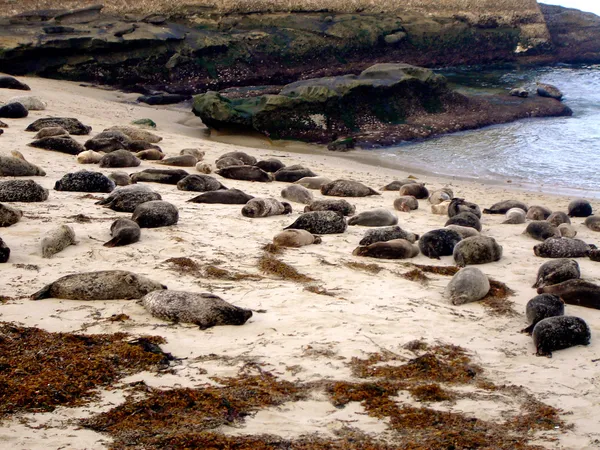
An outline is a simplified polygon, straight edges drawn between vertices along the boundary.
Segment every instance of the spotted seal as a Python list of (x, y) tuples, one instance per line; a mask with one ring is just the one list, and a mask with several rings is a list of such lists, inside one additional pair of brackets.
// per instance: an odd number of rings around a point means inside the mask
[(402, 186), (409, 184), (413, 184), (417, 183), (417, 181), (413, 179), (408, 178), (400, 180), (396, 180), (382, 187), (381, 190), (386, 191), (399, 191)]
[(253, 198), (244, 205), (241, 212), (243, 216), (251, 218), (265, 217), (288, 214), (292, 213), (292, 208), (290, 204), (286, 202), (280, 202), (273, 198)]
[(346, 216), (350, 216), (355, 214), (355, 206), (350, 204), (349, 202), (343, 199), (336, 200), (328, 199), (323, 200), (315, 200), (305, 207), (304, 212), (317, 211), (333, 211), (338, 212)]
[(50, 192), (32, 180), (9, 180), (7, 181), (0, 181), (0, 202), (41, 202), (47, 200)]
[(380, 193), (369, 187), (359, 182), (348, 180), (337, 179), (330, 183), (321, 186), (321, 195), (343, 197), (364, 197), (372, 195), (381, 195)]
[(176, 206), (168, 202), (160, 200), (152, 200), (138, 205), (133, 212), (131, 220), (135, 221), (142, 228), (155, 228), (169, 226), (177, 224), (179, 217), (179, 213)]
[(375, 227), (396, 225), (398, 222), (398, 217), (385, 208), (378, 208), (369, 211), (365, 211), (353, 216), (348, 219), (348, 225), (355, 225)]
[(546, 318), (560, 316), (564, 315), (564, 302), (557, 296), (550, 294), (540, 294), (529, 300), (526, 306), (526, 316), (530, 325), (522, 330), (520, 331), (531, 335), (536, 324), (540, 321)]
[(537, 273), (536, 281), (532, 287), (535, 288), (541, 288), (547, 285), (557, 284), (567, 280), (580, 278), (580, 268), (578, 262), (572, 259), (562, 258), (555, 260), (547, 261), (540, 266)]
[(455, 247), (453, 253), (453, 257), (456, 263), (460, 267), (476, 264), (485, 264), (500, 260), (503, 252), (502, 246), (499, 245), (493, 237), (479, 235), (461, 240)]
[(313, 234), (337, 234), (345, 232), (347, 228), (347, 225), (342, 214), (332, 211), (312, 211), (303, 214), (295, 220), (292, 224), (284, 229), (303, 229)]
[(227, 157), (219, 159), (215, 162), (216, 169), (224, 169), (233, 166), (248, 166), (243, 161), (232, 157)]
[(165, 158), (165, 154), (161, 151), (157, 149), (146, 149), (135, 153), (135, 156), (140, 159), (143, 160), (159, 161), (164, 159)]
[(113, 181), (116, 185), (117, 186), (127, 186), (132, 184), (131, 178), (130, 177), (128, 173), (120, 171), (115, 171), (117, 172), (111, 172), (108, 176), (109, 179)]
[(592, 248), (588, 244), (581, 240), (571, 238), (559, 237), (557, 238), (547, 238), (544, 242), (533, 247), (534, 253), (537, 257), (556, 258), (569, 258), (586, 257)]
[(244, 152), (235, 151), (233, 152), (228, 152), (219, 156), (217, 159), (217, 163), (220, 159), (231, 158), (242, 161), (243, 165), (247, 165), (251, 166), (256, 164), (257, 162), (256, 158)]
[(90, 133), (93, 127), (82, 124), (78, 119), (72, 118), (52, 117), (50, 118), (46, 118), (38, 119), (29, 125), (25, 130), (28, 132), (39, 132), (41, 129), (49, 127), (61, 127), (66, 130), (69, 134), (76, 135), (86, 135)]
[(120, 218), (111, 223), (110, 231), (112, 239), (102, 245), (105, 247), (115, 247), (128, 245), (139, 241), (141, 234), (140, 226), (135, 222), (129, 219), (124, 218)]
[(446, 221), (445, 226), (452, 225), (458, 225), (467, 227), (471, 227), (480, 232), (482, 228), (479, 218), (474, 214), (468, 211), (464, 211), (452, 216)]
[(444, 293), (447, 298), (455, 305), (461, 305), (466, 303), (473, 302), (483, 299), (488, 293), (490, 289), (489, 279), (480, 269), (472, 267), (464, 267), (455, 274), (447, 286)]
[(56, 181), (54, 188), (57, 191), (83, 192), (106, 193), (112, 192), (116, 187), (115, 183), (103, 174), (98, 172), (94, 172), (83, 170), (77, 172), (65, 174), (60, 180)]
[(559, 350), (578, 345), (589, 345), (591, 337), (591, 333), (588, 325), (583, 319), (572, 316), (558, 316), (544, 319), (537, 323), (533, 330), (532, 336), (535, 347), (537, 356), (546, 356), (551, 357), (553, 351)]
[(0, 238), (0, 263), (6, 263), (8, 260), (10, 256), (10, 249), (3, 240), (4, 239)]
[(59, 127), (48, 127), (40, 129), (34, 137), (35, 140), (47, 137), (60, 136), (68, 135), (69, 134), (67, 130), (66, 131), (63, 127), (57, 126)]
[(404, 230), (399, 226), (392, 226), (388, 227), (380, 227), (372, 229), (366, 231), (359, 243), (362, 246), (367, 246), (376, 242), (383, 242), (398, 239), (403, 239), (409, 241), (410, 243), (414, 243), (419, 239), (419, 235)]
[(137, 127), (129, 126), (113, 126), (109, 128), (104, 130), (104, 132), (111, 131), (118, 131), (124, 134), (133, 140), (145, 141), (149, 143), (155, 144), (163, 140), (163, 138), (151, 132)]

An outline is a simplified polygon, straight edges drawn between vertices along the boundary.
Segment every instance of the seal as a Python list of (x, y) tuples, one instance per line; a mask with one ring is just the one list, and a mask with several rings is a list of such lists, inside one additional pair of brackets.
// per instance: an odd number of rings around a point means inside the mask
[(338, 212), (345, 216), (352, 216), (355, 212), (355, 207), (347, 201), (342, 199), (338, 200), (324, 199), (326, 200), (315, 200), (305, 207), (304, 212), (319, 211), (333, 211)]
[(454, 196), (453, 191), (449, 188), (446, 187), (435, 191), (429, 196), (428, 200), (432, 205), (436, 205), (441, 203), (445, 201), (450, 201)]
[(292, 165), (281, 168), (274, 173), (274, 178), (276, 181), (294, 183), (302, 178), (313, 177), (318, 176), (311, 170), (301, 165)]
[(299, 185), (292, 185), (284, 188), (281, 192), (281, 196), (285, 199), (294, 202), (309, 205), (314, 201), (314, 198), (312, 192), (303, 186)]
[(55, 254), (60, 252), (69, 246), (77, 244), (74, 230), (69, 225), (62, 225), (53, 229), (52, 229), (42, 238), (41, 243), (42, 256), (45, 258), (49, 258)]
[(141, 140), (133, 140), (127, 145), (126, 149), (134, 153), (141, 152), (145, 150), (155, 150), (162, 153), (162, 149), (158, 146)]
[(49, 191), (32, 180), (9, 180), (7, 181), (0, 181), (0, 202), (42, 202), (48, 199)]
[(526, 213), (529, 208), (526, 204), (520, 201), (516, 200), (505, 200), (494, 204), (489, 208), (483, 210), (483, 214), (506, 214), (510, 209), (517, 208), (522, 209)]
[(452, 255), (455, 247), (462, 239), (461, 235), (457, 232), (453, 230), (444, 228), (445, 229), (440, 229), (432, 230), (424, 234), (419, 240), (419, 248), (422, 254), (433, 259), (440, 259), (441, 256), (447, 256)]
[(538, 294), (546, 293), (555, 295), (561, 298), (567, 304), (596, 309), (600, 309), (600, 286), (579, 278), (575, 279), (570, 279), (557, 284), (544, 286), (537, 289)]
[(207, 329), (214, 326), (225, 325), (244, 325), (252, 315), (252, 311), (237, 307), (212, 294), (165, 290), (157, 290), (144, 296), (141, 301), (145, 309), (153, 316), (160, 319), (173, 322), (190, 323), (198, 326), (202, 329)]
[(551, 210), (543, 206), (534, 205), (530, 207), (527, 211), (526, 219), (529, 220), (540, 221), (545, 220), (552, 214)]
[(31, 300), (39, 300), (47, 298), (53, 298), (77, 300), (105, 300), (128, 299), (138, 299), (151, 292), (168, 288), (164, 285), (132, 272), (120, 270), (108, 270), (73, 274), (64, 276), (45, 286), (31, 296)]
[(173, 204), (160, 200), (148, 201), (137, 206), (134, 211), (131, 219), (137, 223), (142, 228), (155, 228), (169, 226), (177, 224), (179, 217), (178, 209)]
[(213, 172), (213, 169), (211, 165), (207, 163), (203, 162), (198, 162), (195, 167), (198, 172), (205, 174), (209, 174)]
[(51, 118), (46, 118), (38, 119), (29, 125), (25, 130), (28, 132), (39, 132), (41, 129), (49, 127), (61, 127), (66, 130), (69, 134), (76, 135), (88, 135), (93, 128), (85, 125), (75, 118), (67, 118), (53, 117)]
[(597, 262), (600, 262), (600, 249), (592, 249), (589, 253), (588, 257), (589, 255), (590, 260)]
[(63, 127), (57, 126), (59, 127), (50, 127), (42, 128), (34, 137), (34, 139), (41, 139), (46, 137), (61, 136), (65, 136), (69, 134)]
[(55, 183), (54, 189), (57, 191), (83, 192), (104, 193), (111, 193), (116, 187), (115, 183), (103, 174), (98, 172), (94, 172), (83, 170), (77, 172), (65, 174), (62, 178)]
[(533, 247), (534, 253), (537, 257), (556, 258), (568, 258), (587, 257), (591, 249), (591, 247), (586, 243), (578, 239), (560, 237), (558, 238), (549, 238), (542, 243)]
[(536, 324), (543, 319), (550, 317), (563, 316), (564, 314), (564, 302), (557, 296), (549, 294), (540, 294), (529, 300), (526, 306), (526, 316), (530, 325), (522, 330), (521, 332), (531, 335)]
[(192, 174), (187, 176), (181, 180), (177, 184), (177, 189), (183, 191), (206, 192), (219, 190), (228, 188), (223, 185), (216, 179), (208, 175), (198, 174)]
[(423, 183), (412, 183), (401, 186), (399, 190), (399, 196), (412, 196), (418, 199), (427, 199), (430, 195), (428, 190)]
[(379, 208), (368, 211), (362, 212), (348, 219), (348, 225), (355, 225), (375, 227), (396, 225), (398, 222), (398, 217), (385, 208)]
[(136, 157), (142, 160), (148, 160), (157, 161), (161, 160), (165, 158), (165, 154), (161, 151), (156, 149), (147, 149), (135, 153)]
[(141, 234), (141, 228), (137, 223), (129, 219), (124, 218), (120, 218), (111, 223), (110, 231), (112, 239), (102, 245), (105, 247), (115, 247), (128, 245), (139, 241)]
[(21, 90), (28, 91), (31, 89), (27, 84), (21, 82), (15, 78), (11, 76), (0, 76), (0, 88), (5, 89)]
[(433, 214), (447, 216), (448, 214), (449, 207), (450, 203), (450, 201), (445, 201), (437, 205), (431, 205), (431, 211)]
[(506, 220), (501, 223), (505, 224), (522, 224), (526, 222), (526, 212), (520, 208), (510, 208), (506, 213)]
[(487, 295), (490, 289), (489, 279), (480, 269), (472, 267), (466, 267), (459, 270), (452, 278), (445, 290), (444, 295), (455, 305), (460, 305), (481, 300)]
[(195, 156), (191, 155), (180, 155), (177, 156), (166, 158), (156, 161), (156, 164), (175, 166), (184, 167), (193, 167), (197, 164), (198, 160)]
[(21, 210), (12, 207), (7, 205), (0, 204), (0, 227), (8, 227), (15, 224), (19, 222), (23, 214)]
[(23, 105), (28, 111), (41, 111), (46, 109), (47, 103), (43, 101), (39, 98), (34, 96), (17, 96), (9, 99), (7, 103), (19, 103)]
[(555, 260), (547, 261), (540, 266), (537, 273), (536, 281), (532, 287), (535, 288), (539, 288), (560, 283), (567, 280), (580, 278), (580, 268), (577, 262), (572, 259), (563, 258)]
[(559, 350), (578, 345), (589, 345), (591, 337), (591, 333), (588, 325), (583, 319), (572, 316), (558, 316), (544, 319), (537, 323), (533, 330), (532, 336), (535, 347), (537, 356), (546, 356), (551, 357), (553, 351)]
[(277, 234), (273, 239), (273, 244), (280, 247), (288, 247), (297, 248), (308, 245), (315, 244), (320, 244), (322, 241), (320, 237), (312, 234), (305, 230), (299, 229), (289, 229)]
[(137, 167), (141, 164), (141, 160), (137, 158), (134, 154), (126, 150), (117, 150), (103, 156), (99, 163), (99, 167), (104, 168), (116, 168), (133, 167)]
[(132, 182), (136, 183), (139, 182), (154, 182), (164, 184), (169, 184), (176, 185), (181, 180), (189, 175), (189, 173), (182, 169), (162, 169), (150, 168), (130, 175)]
[(132, 140), (139, 141), (145, 141), (152, 144), (155, 144), (162, 141), (162, 137), (148, 131), (137, 127), (129, 126), (113, 126), (109, 128), (104, 130), (104, 132), (113, 131), (118, 131), (124, 134)]
[(92, 150), (88, 150), (80, 153), (76, 156), (77, 163), (82, 164), (96, 164), (100, 162), (104, 155), (104, 154)]
[(560, 224), (557, 228), (561, 237), (573, 238), (577, 235), (577, 231), (573, 228), (573, 226), (569, 224), (563, 223), (564, 224)]
[(69, 135), (64, 135), (62, 136), (55, 136), (47, 137), (35, 140), (27, 145), (35, 148), (39, 148), (47, 150), (55, 151), (72, 155), (77, 155), (86, 149)]
[(455, 231), (460, 235), (463, 239), (468, 237), (479, 236), (480, 234), (478, 231), (471, 227), (466, 227), (458, 225), (449, 225), (444, 228), (446, 228)]
[(237, 189), (227, 189), (225, 190), (209, 191), (191, 199), (187, 202), (197, 203), (218, 204), (238, 204), (245, 205), (250, 200), (254, 198), (254, 197)]
[(272, 158), (267, 159), (259, 161), (253, 164), (266, 172), (274, 173), (283, 168), (286, 167), (285, 164), (278, 159)]
[(125, 172), (118, 171), (116, 172), (111, 172), (108, 176), (109, 179), (113, 181), (116, 185), (117, 186), (127, 186), (132, 184), (131, 178), (130, 178), (129, 174)]
[(417, 181), (413, 179), (407, 178), (406, 179), (398, 180), (392, 182), (382, 187), (381, 190), (386, 191), (399, 191), (401, 187), (408, 184), (412, 184), (417, 183)]
[(231, 157), (223, 157), (225, 158), (218, 159), (215, 163), (217, 169), (224, 169), (233, 166), (247, 166), (242, 160)]
[(455, 246), (453, 253), (453, 257), (456, 263), (459, 267), (463, 267), (469, 265), (490, 263), (501, 259), (503, 247), (499, 245), (494, 238), (482, 235), (464, 239)]
[(304, 177), (294, 183), (305, 187), (308, 189), (316, 190), (320, 190), (323, 185), (327, 184), (332, 182), (332, 180), (326, 177), (321, 177), (318, 176), (314, 177)]
[(412, 244), (408, 241), (403, 239), (395, 239), (393, 240), (376, 242), (367, 246), (359, 246), (353, 251), (353, 255), (357, 256), (377, 258), (380, 259), (402, 259), (413, 258), (419, 254), (419, 250), (417, 246)]
[(302, 214), (292, 224), (284, 229), (303, 229), (313, 234), (337, 234), (345, 232), (347, 228), (347, 225), (342, 214), (332, 211), (313, 211)]
[(185, 148), (181, 150), (179, 154), (182, 155), (189, 155), (194, 156), (197, 160), (198, 161), (202, 161), (204, 158), (205, 154), (206, 153), (198, 148)]
[(381, 194), (359, 182), (339, 179), (321, 186), (321, 195), (343, 197), (364, 197), (372, 195), (381, 195)]
[(395, 199), (393, 205), (395, 210), (403, 212), (408, 212), (418, 209), (419, 204), (416, 198), (412, 196), (408, 195), (404, 195)]
[(567, 214), (561, 211), (556, 211), (558, 212), (553, 212), (546, 220), (550, 223), (551, 223), (557, 227), (562, 224), (571, 224), (571, 220)]
[(251, 218), (267, 217), (271, 216), (288, 214), (292, 214), (292, 208), (290, 204), (286, 202), (280, 202), (273, 198), (253, 198), (244, 205), (241, 212), (243, 216)]
[(464, 212), (468, 212), (475, 215), (479, 219), (481, 219), (482, 215), (481, 211), (478, 205), (474, 203), (466, 201), (461, 198), (453, 198), (450, 203), (448, 210), (448, 216), (451, 218), (459, 214)]
[(256, 158), (244, 152), (234, 151), (235, 152), (230, 152), (223, 154), (217, 158), (217, 162), (222, 159), (231, 158), (242, 161), (243, 165), (247, 165), (254, 166), (257, 162)]
[(271, 182), (273, 175), (266, 172), (255, 166), (242, 165), (240, 166), (231, 166), (218, 170), (216, 173), (225, 178), (240, 180), (262, 182)]
[(553, 237), (560, 237), (560, 233), (556, 227), (550, 223), (544, 220), (540, 220), (536, 221), (533, 221), (529, 223), (523, 233), (535, 239), (540, 241), (544, 241), (548, 238)]
[(587, 217), (584, 222), (584, 225), (588, 228), (593, 231), (598, 232), (600, 231), (600, 216), (596, 216), (592, 215)]
[(563, 96), (562, 92), (558, 88), (554, 86), (549, 84), (536, 82), (536, 91), (538, 96), (543, 97), (552, 98), (557, 100), (561, 100)]
[(125, 135), (122, 135), (122, 139), (117, 136), (103, 137), (99, 137), (100, 135), (88, 140), (84, 143), (84, 147), (89, 150), (99, 151), (103, 152), (108, 153), (118, 150), (127, 149), (130, 141)]
[(12, 157), (0, 156), (0, 176), (20, 177), (23, 176), (45, 176), (46, 174), (44, 170), (37, 166), (27, 161), (21, 153), (15, 150), (11, 151)]
[(575, 199), (569, 203), (568, 208), (568, 217), (587, 217), (593, 214), (592, 206), (588, 200), (582, 199)]
[(0, 238), (0, 263), (6, 263), (8, 260), (10, 256), (10, 249), (3, 240), (4, 239)]
[(147, 186), (141, 185), (132, 185), (115, 189), (109, 196), (95, 203), (98, 205), (102, 205), (115, 211), (120, 212), (132, 212), (140, 205), (146, 202), (162, 200), (162, 196)]
[(383, 242), (398, 239), (403, 239), (409, 241), (410, 243), (414, 243), (419, 239), (419, 235), (404, 230), (399, 226), (391, 226), (389, 227), (383, 227), (367, 230), (358, 245), (367, 246), (377, 242)]
[(27, 117), (29, 113), (27, 109), (24, 105), (19, 102), (14, 102), (1, 106), (0, 107), (0, 118), (7, 118), (16, 119), (23, 118)]
[(446, 221), (445, 226), (452, 225), (458, 225), (467, 227), (471, 227), (480, 232), (482, 228), (479, 218), (474, 214), (468, 211), (464, 211), (452, 216)]

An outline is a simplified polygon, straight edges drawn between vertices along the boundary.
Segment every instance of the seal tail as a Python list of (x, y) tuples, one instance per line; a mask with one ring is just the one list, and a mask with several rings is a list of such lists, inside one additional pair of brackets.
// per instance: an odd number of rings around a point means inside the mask
[(50, 298), (51, 296), (50, 294), (51, 284), (44, 286), (42, 289), (31, 295), (31, 300), (40, 300), (46, 298)]
[(104, 247), (108, 247), (110, 248), (114, 247), (121, 246), (121, 240), (119, 236), (116, 236), (107, 242), (103, 244)]
[(531, 325), (521, 330), (521, 333), (525, 333), (529, 335), (533, 335), (532, 334), (535, 324), (531, 324)]

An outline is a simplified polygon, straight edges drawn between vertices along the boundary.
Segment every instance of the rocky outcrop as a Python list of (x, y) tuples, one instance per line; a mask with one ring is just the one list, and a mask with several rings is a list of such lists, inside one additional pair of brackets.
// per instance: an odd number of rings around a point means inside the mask
[(275, 139), (296, 139), (321, 143), (331, 143), (342, 137), (351, 138), (361, 146), (389, 145), (403, 141), (428, 138), (436, 135), (512, 121), (527, 117), (570, 115), (572, 111), (557, 100), (538, 97), (527, 99), (507, 95), (470, 97), (457, 93), (449, 88), (444, 77), (427, 69), (404, 64), (380, 64), (371, 67), (359, 74), (299, 81), (284, 87), (278, 95), (266, 95), (255, 97), (231, 99), (212, 91), (194, 97), (194, 112), (208, 126), (214, 128), (238, 128), (246, 131), (255, 130)]

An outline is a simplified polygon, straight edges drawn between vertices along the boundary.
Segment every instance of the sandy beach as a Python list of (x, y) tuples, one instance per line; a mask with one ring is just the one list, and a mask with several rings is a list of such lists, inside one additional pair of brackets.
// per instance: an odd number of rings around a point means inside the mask
[[(428, 281), (412, 281), (401, 276), (415, 267), (410, 264), (453, 266), (451, 255), (435, 261), (421, 254), (410, 260), (397, 261), (355, 257), (351, 255), (367, 228), (355, 226), (340, 235), (324, 235), (322, 244), (287, 250), (277, 257), (314, 281), (305, 283), (281, 279), (261, 272), (256, 265), (266, 244), (303, 212), (304, 205), (293, 203), (292, 215), (253, 219), (242, 217), (240, 206), (185, 203), (196, 193), (177, 190), (175, 186), (154, 183), (150, 186), (179, 208), (180, 220), (176, 226), (143, 230), (140, 242), (125, 247), (106, 248), (101, 245), (110, 239), (109, 226), (117, 217), (129, 217), (94, 204), (103, 195), (53, 191), (54, 183), (66, 173), (84, 169), (109, 173), (117, 170), (131, 173), (151, 167), (165, 167), (146, 160), (138, 168), (110, 169), (78, 164), (74, 156), (28, 147), (34, 134), (23, 131), (28, 124), (43, 116), (74, 117), (93, 127), (92, 135), (114, 125), (128, 125), (135, 119), (150, 118), (158, 124), (154, 132), (164, 138), (159, 144), (166, 155), (177, 155), (183, 148), (198, 148), (206, 153), (204, 160), (212, 165), (220, 154), (240, 149), (259, 159), (275, 156), (288, 165), (303, 164), (321, 176), (357, 180), (375, 189), (413, 174), (431, 190), (449, 186), (456, 195), (484, 207), (511, 198), (565, 212), (572, 196), (549, 195), (526, 186), (490, 184), (428, 176), (392, 167), (377, 166), (324, 151), (309, 152), (303, 147), (271, 145), (268, 140), (231, 138), (237, 145), (210, 140), (202, 123), (185, 109), (136, 105), (135, 95), (81, 86), (76, 83), (23, 77), (32, 92), (0, 90), (0, 103), (18, 95), (34, 95), (48, 103), (46, 111), (31, 111), (27, 119), (3, 119), (9, 126), (0, 137), (0, 156), (16, 150), (48, 173), (45, 177), (30, 177), (51, 191), (46, 202), (13, 204), (25, 214), (19, 223), (0, 230), (0, 236), (12, 250), (9, 262), (0, 266), (1, 295), (11, 299), (0, 305), (0, 321), (57, 332), (106, 333), (122, 332), (162, 336), (167, 342), (160, 347), (177, 357), (168, 373), (144, 372), (126, 378), (101, 393), (99, 400), (76, 408), (59, 407), (50, 413), (19, 413), (0, 421), (0, 442), (13, 449), (102, 449), (110, 446), (111, 436), (80, 427), (76, 420), (112, 409), (126, 399), (126, 384), (142, 380), (149, 386), (164, 389), (215, 385), (214, 377), (234, 377), (244, 370), (260, 370), (292, 382), (356, 381), (349, 364), (352, 359), (387, 352), (406, 362), (416, 355), (404, 346), (418, 339), (430, 345), (451, 344), (465, 348), (488, 380), (498, 386), (518, 386), (537, 400), (562, 411), (560, 417), (568, 427), (529, 431), (530, 445), (560, 449), (591, 449), (600, 446), (600, 431), (596, 419), (600, 411), (599, 351), (600, 311), (568, 305), (565, 313), (583, 318), (591, 328), (592, 344), (554, 352), (553, 358), (536, 357), (531, 337), (518, 332), (527, 325), (524, 312), (527, 301), (537, 294), (532, 287), (539, 266), (547, 260), (535, 256), (532, 249), (538, 242), (522, 233), (526, 225), (503, 225), (504, 215), (483, 215), (483, 234), (494, 237), (503, 247), (503, 259), (479, 267), (486, 275), (504, 283), (516, 293), (506, 300), (513, 303), (514, 314), (502, 314), (478, 302), (454, 307), (442, 294), (451, 277), (427, 273)], [(210, 292), (235, 305), (254, 310), (254, 316), (243, 326), (220, 326), (201, 331), (194, 325), (171, 324), (152, 317), (137, 301), (83, 301), (48, 299), (33, 303), (28, 296), (59, 277), (77, 272), (118, 268), (145, 275), (175, 290)], [(370, 416), (359, 401), (338, 409), (318, 388), (303, 400), (260, 410), (235, 426), (223, 426), (212, 431), (229, 436), (269, 434), (292, 440), (310, 434), (332, 439), (348, 427), (376, 439), (395, 440), (387, 419)], [(397, 403), (457, 413), (494, 423), (503, 423), (521, 413), (522, 399), (469, 384), (462, 386), (444, 386), (451, 391), (469, 391), (451, 400), (421, 404), (406, 391), (394, 399)], [(420, 235), (443, 226), (448, 217), (432, 214), (428, 200), (420, 200), (418, 209), (409, 213), (394, 211), (393, 202), (399, 193), (382, 191), (380, 196), (347, 199), (360, 211), (384, 207), (398, 215), (400, 227)], [(62, 223), (74, 227), (78, 243), (48, 259), (41, 258), (40, 240), (46, 231)], [(168, 259), (186, 257), (200, 264), (256, 277), (236, 280), (212, 278), (205, 273), (181, 273)], [(237, 188), (255, 196), (280, 198), (285, 182), (257, 183), (224, 179), (214, 174), (228, 188)], [(579, 257), (582, 278), (600, 283), (599, 263)], [(599, 245), (600, 235), (585, 227), (581, 218), (571, 219), (579, 239)], [(126, 314), (130, 319), (120, 322), (106, 320), (114, 314)], [(74, 217), (80, 213), (93, 219), (82, 224)], [(377, 264), (370, 273), (362, 264)], [(73, 136), (82, 143), (91, 136)], [(600, 208), (600, 201), (591, 199), (595, 210)], [(486, 448), (497, 448), (491, 440)]]

